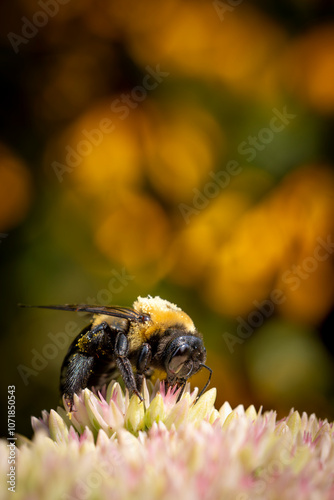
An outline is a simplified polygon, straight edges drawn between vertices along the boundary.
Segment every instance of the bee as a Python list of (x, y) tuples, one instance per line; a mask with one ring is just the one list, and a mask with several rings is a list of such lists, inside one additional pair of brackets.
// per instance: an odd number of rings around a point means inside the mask
[(165, 373), (167, 386), (176, 386), (180, 389), (178, 401), (182, 394), (187, 380), (202, 368), (209, 370), (209, 379), (197, 398), (201, 396), (210, 383), (212, 371), (205, 363), (206, 353), (201, 334), (197, 331), (191, 318), (176, 305), (159, 297), (144, 297), (138, 297), (132, 308), (115, 306), (74, 305), (36, 306), (42, 308), (91, 313), (93, 315), (91, 321), (72, 342), (62, 364), (60, 379), (60, 391), (68, 403), (71, 413), (74, 403), (74, 394), (78, 394), (85, 388), (99, 388), (120, 374), (130, 394), (136, 394), (142, 402), (141, 391), (144, 377), (150, 378), (155, 369)]

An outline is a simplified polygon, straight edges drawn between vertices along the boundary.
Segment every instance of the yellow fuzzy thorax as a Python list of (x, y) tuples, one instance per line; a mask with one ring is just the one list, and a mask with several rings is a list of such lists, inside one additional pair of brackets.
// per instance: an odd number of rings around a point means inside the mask
[(152, 320), (144, 324), (134, 324), (131, 328), (130, 336), (133, 348), (139, 347), (142, 343), (149, 339), (151, 336), (159, 331), (163, 332), (168, 328), (181, 323), (190, 332), (196, 331), (192, 319), (176, 305), (166, 300), (162, 299), (158, 296), (154, 297), (149, 296), (144, 298), (139, 296), (132, 306), (139, 314), (148, 314)]

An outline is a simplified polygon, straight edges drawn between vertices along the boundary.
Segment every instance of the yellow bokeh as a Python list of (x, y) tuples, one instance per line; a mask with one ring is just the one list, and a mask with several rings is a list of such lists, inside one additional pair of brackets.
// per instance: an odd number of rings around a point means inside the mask
[(146, 115), (146, 126), (142, 131), (145, 156), (145, 163), (148, 179), (158, 194), (170, 204), (177, 204), (192, 197), (194, 189), (200, 187), (207, 177), (209, 172), (214, 169), (219, 154), (224, 150), (225, 144), (224, 134), (213, 117), (198, 106), (185, 104), (181, 102), (177, 102), (172, 105), (152, 108), (145, 107)]
[(288, 47), (283, 67), (283, 78), (288, 89), (292, 91), (300, 98), (319, 111), (327, 113), (333, 112), (334, 108), (334, 24), (329, 24), (318, 26), (299, 37)]
[(276, 70), (274, 62), (274, 56), (285, 44), (286, 36), (283, 30), (271, 20), (247, 5), (241, 5), (231, 13), (226, 15), (227, 21), (221, 20), (213, 3), (197, 2), (180, 2), (175, 9), (174, 16), (169, 18), (159, 30), (148, 30), (146, 36), (141, 33), (139, 44), (137, 36), (130, 37), (130, 48), (135, 57), (143, 64), (149, 62), (153, 64), (159, 61), (164, 61), (164, 68), (178, 75), (190, 75), (229, 85), (233, 90), (246, 95), (252, 94), (264, 98), (272, 99), (277, 94), (277, 82), (275, 78)]
[[(207, 287), (206, 296), (213, 308), (228, 315), (246, 314), (255, 308), (254, 301), (266, 299), (274, 289), (278, 288), (286, 299), (278, 308), (281, 313), (293, 319), (309, 322), (318, 322), (326, 313), (334, 299), (334, 275), (333, 258), (329, 249), (327, 258), (320, 261), (314, 257), (315, 248), (319, 245), (319, 238), (325, 242), (333, 236), (334, 204), (334, 178), (331, 170), (321, 166), (301, 168), (289, 177), (270, 195), (242, 217), (228, 241), (222, 244), (214, 260)], [(304, 266), (303, 276), (297, 276), (293, 266)], [(327, 252), (323, 250), (321, 255)]]
[(216, 199), (208, 200), (209, 205), (201, 211), (192, 215), (186, 228), (179, 230), (175, 236), (172, 248), (175, 256), (175, 262), (170, 275), (173, 282), (184, 285), (195, 285), (205, 282), (208, 271), (211, 267), (212, 262), (216, 253), (222, 242), (226, 240), (230, 235), (236, 222), (249, 206), (251, 201), (237, 192), (229, 191), (220, 193)]
[(138, 133), (141, 123), (141, 115), (134, 109), (126, 120), (122, 120), (113, 114), (110, 106), (119, 98), (115, 94), (110, 100), (102, 102), (93, 107), (84, 115), (77, 120), (65, 133), (58, 143), (58, 148), (53, 150), (61, 155), (61, 160), (68, 168), (68, 172), (64, 173), (64, 178), (68, 178), (75, 190), (89, 198), (94, 198), (98, 205), (117, 203), (119, 197), (123, 191), (138, 186), (142, 177), (142, 153)]
[(95, 235), (95, 240), (98, 247), (106, 256), (124, 266), (131, 272), (137, 273), (146, 266), (151, 269), (152, 276), (147, 277), (148, 282), (159, 277), (161, 272), (165, 271), (164, 267), (168, 264), (168, 248), (170, 236), (170, 224), (163, 210), (155, 200), (139, 193), (128, 193), (118, 203), (118, 205), (107, 214), (98, 225)]
[[(80, 118), (59, 138), (49, 148), (46, 164), (57, 156), (64, 169), (58, 167), (61, 179), (68, 178), (75, 189), (83, 195), (96, 198), (97, 203), (116, 203), (120, 194), (128, 189), (138, 188), (148, 182), (159, 196), (172, 205), (191, 198), (194, 188), (200, 187), (210, 171), (214, 169), (218, 157), (224, 149), (225, 144), (223, 132), (211, 115), (199, 107), (191, 106), (176, 102), (173, 106), (158, 105), (148, 99), (141, 107), (128, 107), (121, 101), (123, 96), (115, 95), (109, 100), (101, 102)], [(134, 100), (132, 106), (139, 106)], [(112, 112), (113, 108), (117, 109), (118, 113)]]

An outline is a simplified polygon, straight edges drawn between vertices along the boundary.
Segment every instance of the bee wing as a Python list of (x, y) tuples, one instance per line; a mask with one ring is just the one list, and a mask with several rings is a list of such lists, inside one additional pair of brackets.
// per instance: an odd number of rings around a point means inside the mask
[(72, 305), (72, 304), (44, 306), (44, 305), (33, 306), (29, 305), (19, 304), (19, 307), (33, 307), (40, 308), (61, 310), (79, 312), (87, 312), (93, 314), (101, 314), (126, 319), (133, 321), (137, 320), (141, 316), (134, 309), (125, 307), (113, 306), (103, 306), (82, 304)]

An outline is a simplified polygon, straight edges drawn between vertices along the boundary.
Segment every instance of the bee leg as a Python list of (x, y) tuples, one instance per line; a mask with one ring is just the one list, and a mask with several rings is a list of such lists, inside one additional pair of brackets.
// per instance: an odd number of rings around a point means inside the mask
[(186, 382), (187, 381), (185, 381), (181, 383), (180, 388), (180, 392), (177, 399), (177, 402), (180, 401), (181, 398), (185, 388)]
[(150, 344), (144, 343), (139, 353), (136, 366), (136, 385), (137, 389), (139, 392), (142, 390), (142, 386), (145, 375), (144, 375), (149, 366), (152, 356)]
[(114, 350), (115, 352), (115, 359), (117, 367), (124, 381), (126, 388), (129, 390), (130, 394), (133, 393), (137, 395), (141, 401), (144, 401), (140, 393), (137, 389), (136, 383), (134, 375), (130, 361), (127, 357), (128, 351), (128, 341), (127, 336), (121, 332), (117, 334)]
[(61, 392), (65, 395), (65, 400), (69, 402), (69, 412), (73, 411), (74, 398), (74, 394), (79, 394), (87, 385), (88, 380), (91, 374), (91, 371), (93, 367), (94, 361), (94, 357), (88, 357), (77, 353), (72, 356), (68, 364), (66, 379), (61, 388)]
[(173, 389), (175, 393), (177, 390), (181, 390), (180, 391), (178, 395), (177, 402), (180, 401), (181, 398), (185, 388), (186, 382), (188, 380), (181, 380), (183, 379), (177, 380), (169, 378), (168, 377), (165, 381), (165, 385), (166, 391), (170, 388), (174, 388)]
[(65, 395), (65, 399), (69, 404), (70, 412), (73, 412), (73, 402), (74, 394), (78, 394), (86, 387), (91, 388), (96, 382), (94, 375), (97, 360), (103, 351), (108, 350), (112, 351), (112, 346), (110, 338), (112, 336), (110, 328), (106, 322), (103, 322), (92, 329), (88, 327), (82, 331), (80, 335), (76, 338), (63, 362), (61, 373), (60, 386), (61, 395)]

